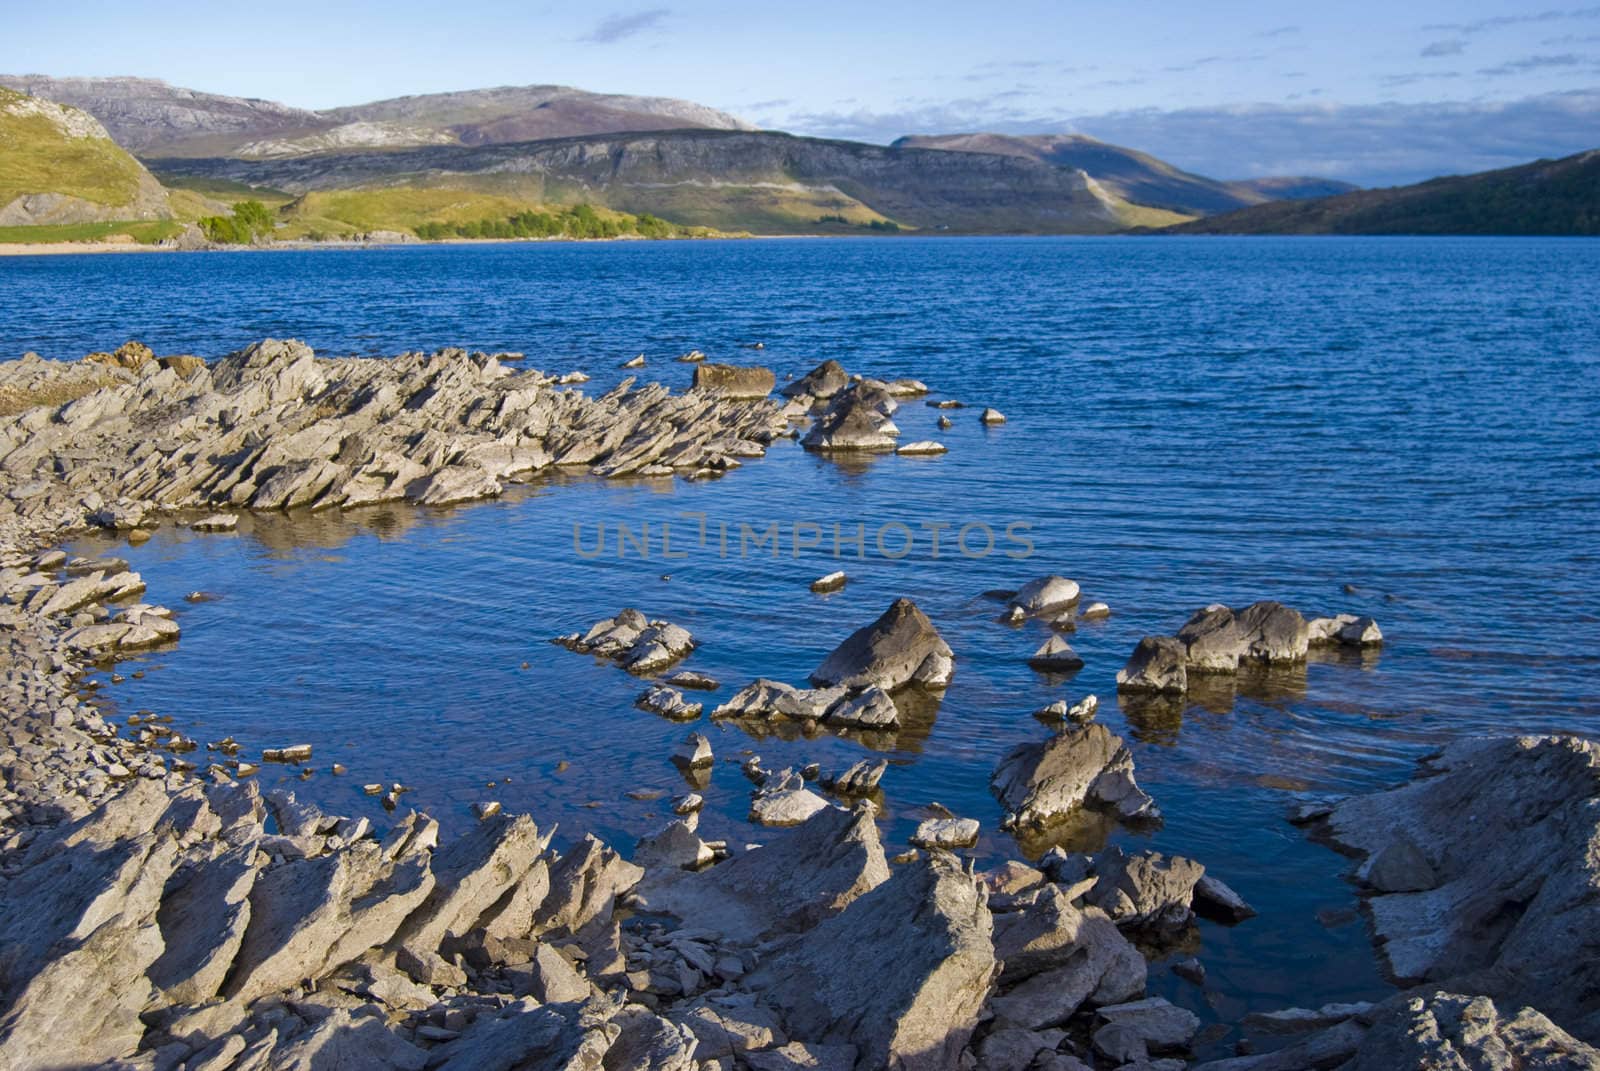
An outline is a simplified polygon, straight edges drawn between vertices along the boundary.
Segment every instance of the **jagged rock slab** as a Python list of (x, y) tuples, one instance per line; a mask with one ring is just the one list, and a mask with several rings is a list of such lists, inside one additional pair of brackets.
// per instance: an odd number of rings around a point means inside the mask
[(793, 830), (770, 837), (766, 844), (698, 873), (652, 870), (636, 891), (636, 898), (643, 909), (674, 915), (696, 926), (712, 929), (731, 941), (753, 941), (772, 934), (807, 931), (889, 878), (889, 870), (873, 818), (876, 810), (864, 803), (851, 812), (827, 807)]
[(1442, 982), (1492, 969), (1504, 981), (1488, 994), (1513, 1006), (1534, 1006), (1564, 1025), (1573, 1025), (1595, 1009), (1585, 995), (1600, 992), (1600, 744), (1571, 736), (1509, 737), (1460, 740), (1423, 765), (1423, 778), (1401, 788), (1347, 800), (1334, 808), (1326, 823), (1333, 842), (1366, 858), (1361, 870), (1372, 893), (1368, 903), (1381, 954), (1398, 980)]
[(859, 1053), (858, 1066), (933, 1071), (953, 1067), (967, 1044), (998, 969), (991, 937), (992, 923), (978, 886), (953, 857), (939, 852), (929, 859), (900, 869), (890, 879), (812, 929), (805, 940), (770, 959), (747, 982), (781, 1014), (793, 1039), (805, 1042), (854, 1045)]

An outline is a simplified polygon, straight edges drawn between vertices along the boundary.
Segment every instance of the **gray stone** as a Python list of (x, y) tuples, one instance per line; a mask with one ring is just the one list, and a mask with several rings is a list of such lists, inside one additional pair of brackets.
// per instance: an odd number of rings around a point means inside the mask
[(770, 369), (759, 367), (744, 367), (706, 362), (697, 364), (694, 370), (693, 386), (696, 390), (716, 393), (730, 398), (743, 400), (767, 398), (775, 384), (775, 375)]
[(1151, 997), (1142, 1000), (1100, 1007), (1097, 1014), (1103, 1020), (1132, 1028), (1149, 1050), (1157, 1052), (1188, 1048), (1200, 1028), (1199, 1016), (1160, 997)]
[(953, 667), (953, 653), (925, 614), (911, 600), (902, 598), (895, 601), (876, 621), (852, 634), (835, 650), (811, 676), (814, 685), (859, 688), (875, 685), (889, 692), (912, 682), (939, 689), (948, 683)]
[(1044, 742), (1020, 745), (1006, 754), (991, 778), (991, 789), (1007, 811), (1004, 828), (1042, 827), (1084, 806), (1107, 808), (1121, 818), (1153, 819), (1159, 817), (1159, 809), (1134, 783), (1132, 759), (1121, 739), (1099, 724), (1093, 724), (1059, 733)]
[(1124, 668), (1118, 672), (1116, 679), (1119, 691), (1132, 693), (1181, 694), (1187, 691), (1188, 686), (1184, 644), (1173, 637), (1146, 636), (1139, 642)]

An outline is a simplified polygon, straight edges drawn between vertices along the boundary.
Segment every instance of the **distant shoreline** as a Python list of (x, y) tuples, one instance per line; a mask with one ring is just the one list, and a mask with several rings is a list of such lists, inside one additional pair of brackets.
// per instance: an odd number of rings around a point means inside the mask
[(184, 248), (168, 245), (105, 241), (89, 242), (0, 243), (0, 257), (45, 255), (150, 253), (155, 254), (241, 252), (271, 252), (368, 249), (404, 247), (498, 244), (524, 244), (562, 242), (577, 244), (643, 241), (672, 242), (690, 242), (712, 240), (735, 240), (858, 237), (890, 237), (860, 235), (769, 235), (729, 234), (703, 238), (646, 238), (630, 234), (608, 238), (534, 238), (486, 239), (456, 238), (440, 240), (382, 241), (318, 241), (292, 240), (260, 245), (239, 245), (198, 248)]

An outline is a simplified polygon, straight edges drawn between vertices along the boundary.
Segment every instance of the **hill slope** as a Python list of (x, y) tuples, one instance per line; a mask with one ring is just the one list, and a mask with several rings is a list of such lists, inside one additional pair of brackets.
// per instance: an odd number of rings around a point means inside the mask
[(106, 130), (91, 116), (75, 108), (0, 88), (0, 227), (85, 223), (112, 220), (164, 220), (172, 215), (165, 190), (141, 164), (109, 138)]
[(729, 115), (690, 102), (661, 98), (600, 94), (559, 86), (510, 87), (408, 97), (322, 111), (309, 111), (272, 102), (200, 92), (145, 78), (52, 78), (40, 75), (0, 75), (0, 85), (74, 105), (96, 116), (119, 143), (142, 156), (229, 156), (270, 157), (336, 150), (450, 144), (493, 144), (569, 135), (683, 128), (742, 129), (746, 125)]
[(446, 187), (503, 192), (550, 203), (589, 202), (632, 213), (649, 213), (681, 224), (770, 233), (816, 232), (821, 224), (865, 224), (884, 217), (907, 227), (958, 232), (1011, 233), (1107, 233), (1132, 225), (1173, 223), (1177, 217), (1128, 205), (1081, 173), (1018, 156), (886, 147), (765, 132), (682, 130), (649, 134), (600, 135), (478, 147), (440, 146), (382, 152), (348, 152), (250, 161), (226, 158), (152, 161), (158, 173), (269, 186), (295, 193), (399, 185)]
[(1543, 160), (1509, 169), (1436, 179), (1411, 186), (1359, 191), (1312, 201), (1276, 202), (1169, 228), (1168, 233), (1233, 234), (1600, 235), (1600, 149), (1553, 161)]
[(1058, 166), (1083, 170), (1110, 191), (1130, 202), (1191, 215), (1212, 215), (1274, 200), (1324, 196), (1356, 189), (1347, 183), (1318, 178), (1280, 177), (1222, 182), (1185, 171), (1147, 153), (1099, 141), (1088, 136), (1064, 134), (1023, 135), (971, 134), (906, 136), (894, 142), (896, 146), (1007, 154), (1032, 158)]

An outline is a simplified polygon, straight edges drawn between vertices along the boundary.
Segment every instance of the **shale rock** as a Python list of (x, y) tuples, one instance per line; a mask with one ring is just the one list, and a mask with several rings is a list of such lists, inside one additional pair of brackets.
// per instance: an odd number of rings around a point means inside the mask
[(874, 685), (888, 691), (913, 683), (932, 688), (941, 688), (947, 685), (953, 673), (953, 653), (928, 618), (911, 600), (902, 598), (895, 601), (876, 621), (852, 634), (833, 652), (810, 677), (817, 686), (837, 685), (852, 688), (863, 688)]
[(1042, 827), (1085, 806), (1105, 809), (1122, 819), (1158, 819), (1160, 811), (1134, 780), (1132, 758), (1122, 741), (1102, 725), (1093, 723), (1057, 733), (1044, 742), (1019, 745), (1004, 757), (991, 778), (991, 789), (1007, 811), (1004, 828)]

